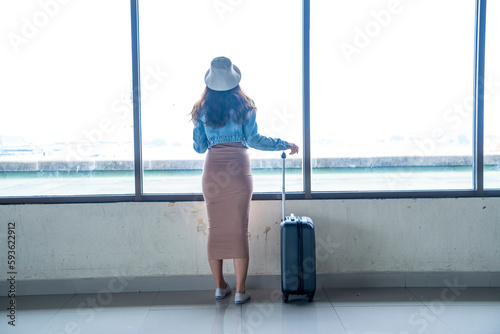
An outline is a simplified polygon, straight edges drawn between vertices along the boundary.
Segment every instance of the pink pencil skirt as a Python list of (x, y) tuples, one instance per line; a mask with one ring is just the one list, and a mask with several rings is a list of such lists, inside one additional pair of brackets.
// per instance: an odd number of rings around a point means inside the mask
[(204, 165), (202, 177), (202, 188), (208, 216), (208, 235), (207, 252), (209, 260), (228, 259), (249, 259), (248, 231), (249, 211), (253, 188), (253, 183), (249, 158), (246, 147), (241, 143), (224, 143), (216, 145), (209, 149)]

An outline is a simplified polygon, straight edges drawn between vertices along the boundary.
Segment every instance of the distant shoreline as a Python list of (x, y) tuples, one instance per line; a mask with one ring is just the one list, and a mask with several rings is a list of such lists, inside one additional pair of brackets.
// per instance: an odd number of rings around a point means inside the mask
[[(449, 167), (472, 166), (473, 162), (472, 156), (397, 156), (393, 157), (366, 157), (354, 158), (350, 157), (342, 158), (312, 158), (312, 168), (364, 168), (387, 167)], [(134, 160), (103, 160), (81, 161), (69, 161), (45, 160), (43, 161), (0, 161), (0, 172), (24, 172), (47, 171), (120, 171), (134, 170)], [(203, 159), (187, 159), (185, 160), (143, 160), (143, 167), (145, 171), (180, 170), (203, 170)], [(253, 169), (267, 169), (282, 168), (281, 159), (251, 159)], [(484, 164), (492, 166), (500, 165), (500, 155), (484, 156)], [(287, 162), (287, 168), (301, 168), (303, 160), (291, 157)]]

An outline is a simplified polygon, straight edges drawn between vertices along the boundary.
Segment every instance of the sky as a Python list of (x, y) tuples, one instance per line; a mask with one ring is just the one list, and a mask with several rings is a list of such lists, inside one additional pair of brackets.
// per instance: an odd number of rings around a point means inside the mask
[[(471, 154), (472, 124), (471, 101), (473, 90), (474, 0), (412, 1), (347, 0), (339, 1), (314, 0), (311, 6), (311, 127), (314, 157), (374, 155), (442, 154)], [(300, 0), (234, 1), (174, 1), (140, 0), (143, 139), (145, 158), (170, 159), (201, 158), (191, 148), (192, 127), (188, 114), (204, 88), (203, 78), (212, 58), (223, 55), (229, 57), (242, 71), (241, 87), (255, 102), (258, 108), (258, 121), (262, 134), (302, 144), (302, 9)], [(2, 118), (0, 136), (21, 136), (28, 142), (46, 145), (57, 143), (81, 143), (79, 157), (84, 158), (100, 155), (131, 157), (131, 145), (110, 148), (97, 144), (101, 142), (124, 143), (132, 141), (130, 93), (131, 84), (130, 33), (130, 10), (128, 2), (119, 0), (58, 2), (30, 1), (11, 2), (0, 14), (0, 28), (2, 33), (1, 66)], [(495, 137), (500, 119), (500, 46), (490, 42), (487, 47), (488, 98), (486, 102), (486, 134)], [(488, 19), (488, 41), (500, 39), (500, 20)], [(489, 1), (488, 8), (493, 15), (500, 13), (499, 1)], [(272, 153), (259, 153), (259, 157), (274, 157)], [(165, 142), (164, 148), (149, 144)], [(495, 138), (490, 151), (495, 152)]]

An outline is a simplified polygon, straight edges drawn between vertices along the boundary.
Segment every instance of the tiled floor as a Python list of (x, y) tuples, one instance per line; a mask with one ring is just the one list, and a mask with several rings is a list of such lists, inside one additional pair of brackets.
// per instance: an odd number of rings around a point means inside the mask
[(250, 302), (242, 306), (235, 305), (232, 298), (217, 302), (213, 298), (214, 291), (165, 292), (143, 293), (20, 296), (16, 298), (15, 327), (10, 326), (7, 308), (9, 299), (1, 297), (1, 314), (0, 333), (45, 333), (49, 334), (76, 333), (109, 334), (148, 333), (194, 333), (199, 334), (260, 333), (319, 333), (380, 334), (435, 333), (439, 334), (458, 333), (500, 333), (500, 289), (476, 288), (424, 288), (342, 289), (325, 288), (317, 290), (314, 301), (310, 303), (294, 298), (287, 304), (282, 304), (280, 290), (249, 290), (252, 297)]

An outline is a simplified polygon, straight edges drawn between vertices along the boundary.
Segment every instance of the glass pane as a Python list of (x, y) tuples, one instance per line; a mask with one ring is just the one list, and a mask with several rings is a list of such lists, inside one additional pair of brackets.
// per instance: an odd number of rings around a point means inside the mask
[(500, 1), (496, 0), (492, 0), (487, 2), (486, 37), (485, 81), (484, 96), (484, 120), (484, 184), (485, 188), (500, 188), (500, 44), (497, 42), (500, 41)]
[[(250, 1), (207, 1), (203, 0), (179, 1), (140, 0), (140, 16), (142, 91), (143, 156), (145, 169), (144, 174), (144, 193), (201, 193), (201, 174), (205, 155), (197, 154), (193, 149), (192, 130), (189, 114), (205, 88), (204, 77), (212, 59), (218, 56), (228, 56), (242, 71), (241, 87), (255, 102), (258, 109), (257, 120), (261, 134), (302, 144), (302, 67), (301, 58), (302, 24), (301, 13), (302, 5), (300, 0)], [(266, 152), (250, 149), (254, 179), (254, 192), (281, 192), (281, 152)], [(288, 159), (289, 164), (287, 186), (288, 191), (302, 191), (302, 157), (292, 156)]]
[(446, 189), (472, 189), (472, 108), (475, 0), (408, 1), (342, 0), (311, 0), (311, 107), (312, 191), (370, 191)]
[(81, 195), (106, 194), (130, 194), (134, 192), (132, 110), (130, 103), (131, 75), (130, 8), (127, 2), (117, 0), (107, 1), (17, 1), (8, 3), (8, 10), (0, 10), (0, 29), (4, 44), (0, 51), (0, 62), (2, 101), (2, 121), (0, 125), (0, 196)]

